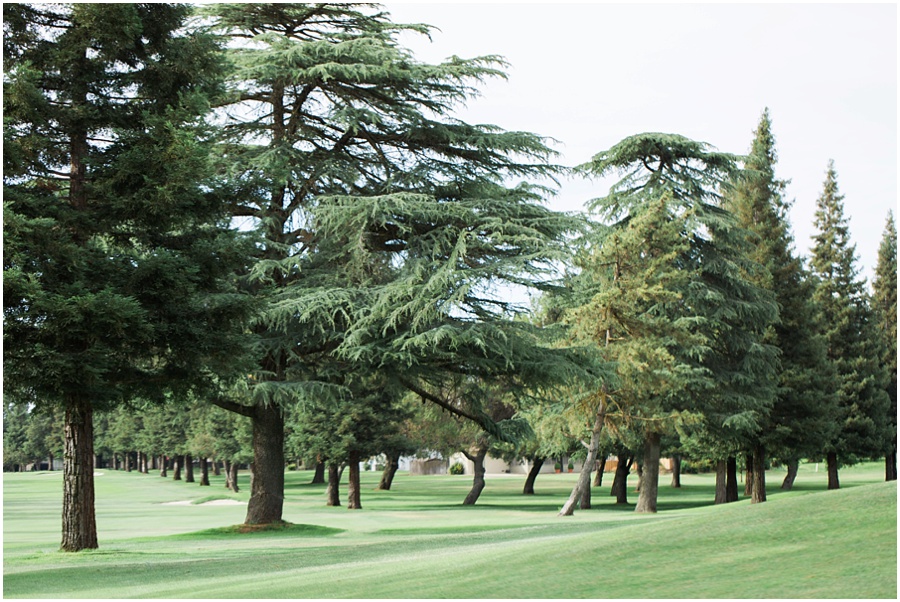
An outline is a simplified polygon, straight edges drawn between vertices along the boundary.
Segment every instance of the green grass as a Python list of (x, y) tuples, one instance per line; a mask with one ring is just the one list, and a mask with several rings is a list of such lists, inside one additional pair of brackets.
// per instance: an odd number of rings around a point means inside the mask
[(412, 477), (399, 473), (391, 492), (374, 491), (379, 474), (363, 473), (363, 511), (324, 507), (324, 487), (308, 485), (311, 473), (287, 472), (285, 526), (248, 532), (241, 527), (246, 505), (171, 505), (164, 502), (248, 498), (246, 474), (239, 495), (225, 492), (222, 479), (213, 477), (209, 488), (148, 475), (105, 472), (96, 479), (100, 550), (72, 554), (58, 553), (61, 482), (60, 473), (4, 474), (4, 597), (75, 598), (860, 598), (897, 598), (897, 483), (883, 483), (878, 463), (841, 470), (842, 490), (825, 492), (825, 470), (803, 465), (794, 492), (780, 492), (781, 471), (769, 473), (769, 502), (755, 506), (745, 501), (712, 507), (713, 475), (684, 475), (682, 489), (674, 490), (662, 478), (658, 515), (638, 515), (609, 498), (609, 481), (593, 493), (594, 508), (564, 519), (556, 516), (575, 479), (575, 474), (540, 475), (534, 496), (521, 496), (522, 475), (488, 476), (488, 485), (476, 507), (460, 506), (471, 482), (464, 476)]

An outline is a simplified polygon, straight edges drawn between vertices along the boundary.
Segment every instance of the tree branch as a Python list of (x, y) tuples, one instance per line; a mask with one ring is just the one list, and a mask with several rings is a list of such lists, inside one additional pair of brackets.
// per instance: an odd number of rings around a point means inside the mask
[(219, 398), (215, 398), (210, 400), (212, 404), (229, 411), (239, 414), (243, 416), (252, 418), (255, 414), (255, 408), (250, 406), (246, 406), (234, 402)]

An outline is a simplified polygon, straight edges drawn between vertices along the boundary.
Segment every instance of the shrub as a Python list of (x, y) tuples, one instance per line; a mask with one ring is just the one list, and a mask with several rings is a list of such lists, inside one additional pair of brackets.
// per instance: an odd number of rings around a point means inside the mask
[(463, 466), (460, 462), (456, 462), (449, 467), (449, 473), (453, 475), (460, 475), (464, 474), (465, 470)]

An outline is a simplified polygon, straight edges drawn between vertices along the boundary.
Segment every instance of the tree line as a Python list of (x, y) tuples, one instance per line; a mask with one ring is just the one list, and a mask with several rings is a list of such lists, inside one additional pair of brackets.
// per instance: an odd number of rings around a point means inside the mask
[[(808, 260), (794, 250), (768, 109), (764, 111), (747, 156), (731, 155), (675, 134), (632, 135), (575, 169), (558, 165), (545, 137), (460, 121), (453, 113), (489, 78), (504, 77), (505, 62), (496, 55), (423, 64), (398, 42), (401, 34), (429, 35), (430, 26), (398, 24), (376, 6), (346, 4), (71, 4), (4, 4), (4, 467), (53, 454), (64, 456), (62, 550), (97, 548), (93, 471), (96, 452), (136, 466), (191, 470), (193, 456), (253, 467), (246, 524), (282, 522), (285, 465), (300, 456), (337, 482), (343, 465), (350, 471), (348, 507), (359, 508), (359, 461), (384, 453), (388, 473), (402, 453), (461, 450), (476, 464), (473, 486), (464, 503), (475, 503), (484, 486), (484, 459), (488, 453), (539, 460), (564, 454), (584, 457), (584, 468), (563, 513), (589, 506), (591, 473), (609, 452), (619, 455), (618, 483), (633, 464), (641, 468), (638, 512), (655, 512), (661, 453), (716, 469), (718, 503), (737, 500), (737, 459), (745, 462), (749, 496), (765, 501), (764, 467), (777, 460), (794, 471), (801, 458), (825, 458), (831, 488), (838, 488), (838, 467), (863, 459), (884, 456), (888, 480), (896, 478), (896, 231), (889, 215), (872, 290), (858, 273), (834, 166), (829, 163), (815, 218), (815, 246)], [(582, 216), (547, 209), (558, 178), (574, 173), (587, 177), (621, 176), (606, 196), (589, 201)], [(537, 292), (533, 308), (516, 302), (508, 289)]]

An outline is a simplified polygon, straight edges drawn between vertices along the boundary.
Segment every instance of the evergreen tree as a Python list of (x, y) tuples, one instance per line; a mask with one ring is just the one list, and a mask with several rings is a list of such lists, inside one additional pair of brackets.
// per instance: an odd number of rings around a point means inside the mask
[(770, 453), (788, 462), (789, 470), (794, 469), (799, 458), (814, 456), (835, 433), (835, 401), (819, 323), (821, 316), (812, 302), (813, 285), (793, 247), (793, 239), (788, 218), (790, 205), (782, 196), (786, 183), (775, 178), (776, 151), (770, 116), (767, 108), (760, 119), (742, 177), (735, 182), (726, 197), (726, 207), (736, 215), (738, 222), (747, 232), (751, 258), (766, 269), (758, 272), (753, 283), (773, 293), (780, 309), (778, 321), (768, 327), (763, 340), (781, 351), (776, 402), (756, 438), (747, 451), (752, 469), (748, 476), (753, 501), (765, 501), (765, 454)]
[[(337, 393), (341, 376), (351, 371), (399, 382), (448, 410), (490, 426), (489, 416), (477, 409), (478, 399), (466, 399), (460, 407), (439, 393), (464, 374), (476, 376), (503, 366), (507, 373), (519, 370), (506, 351), (514, 343), (534, 347), (532, 335), (517, 327), (498, 326), (507, 303), (485, 291), (498, 282), (528, 283), (547, 271), (546, 261), (563, 250), (561, 236), (574, 222), (538, 206), (541, 191), (527, 184), (509, 189), (500, 184), (510, 177), (549, 175), (555, 171), (545, 163), (551, 153), (538, 136), (463, 123), (450, 117), (454, 108), (476, 93), (473, 85), (486, 78), (502, 76), (503, 62), (496, 58), (450, 59), (436, 66), (419, 62), (396, 42), (401, 33), (427, 34), (429, 27), (397, 25), (370, 6), (318, 4), (224, 5), (209, 6), (207, 13), (233, 43), (230, 115), (260, 117), (227, 119), (222, 186), (235, 197), (234, 216), (250, 218), (262, 240), (250, 278), (254, 293), (266, 302), (254, 325), (259, 339), (259, 368), (240, 399), (217, 401), (223, 407), (250, 417), (254, 426), (255, 472), (246, 523), (274, 523), (282, 518), (284, 406)], [(543, 358), (534, 350), (525, 361), (537, 367)]]
[(884, 372), (877, 346), (878, 337), (864, 281), (859, 276), (856, 266), (855, 245), (851, 244), (848, 225), (843, 212), (843, 196), (839, 191), (833, 162), (829, 162), (822, 194), (817, 201), (812, 267), (818, 279), (815, 298), (827, 318), (824, 334), (827, 345), (827, 356), (836, 374), (838, 409), (836, 418), (838, 432), (825, 447), (828, 470), (828, 489), (839, 488), (838, 469), (841, 463), (851, 463), (860, 458), (874, 457), (884, 453), (884, 436), (880, 426), (887, 414), (890, 401), (883, 386)]
[(879, 251), (875, 279), (873, 284), (874, 292), (873, 300), (879, 323), (878, 328), (882, 345), (882, 361), (887, 373), (886, 390), (890, 398), (887, 425), (887, 439), (885, 453), (886, 480), (897, 480), (897, 474), (897, 324), (897, 234), (893, 216), (891, 212), (888, 217)]
[(661, 435), (701, 414), (713, 438), (745, 441), (757, 433), (772, 404), (775, 350), (761, 341), (763, 330), (778, 316), (772, 296), (747, 278), (763, 269), (749, 257), (744, 230), (737, 225), (734, 216), (722, 208), (720, 189), (736, 171), (735, 156), (714, 151), (708, 146), (676, 135), (651, 133), (632, 136), (596, 156), (580, 169), (600, 177), (616, 169), (625, 176), (603, 197), (590, 204), (611, 225), (599, 242), (599, 260), (588, 273), (598, 281), (599, 293), (583, 313), (583, 322), (594, 325), (593, 338), (602, 342), (604, 355), (617, 362), (621, 391), (612, 390), (609, 395), (621, 401), (624, 415), (639, 425), (645, 436), (643, 474), (637, 511), (655, 512)]
[(182, 28), (190, 9), (182, 4), (4, 4), (4, 391), (27, 403), (61, 405), (65, 410), (65, 452), (62, 550), (71, 551), (97, 547), (93, 478), (93, 411), (137, 396), (159, 400), (165, 388), (196, 388), (211, 383), (214, 373), (229, 374), (240, 354), (238, 321), (246, 312), (244, 300), (230, 291), (228, 281), (243, 252), (234, 235), (218, 225), (223, 217), (221, 203), (199, 184), (210, 168), (200, 115), (208, 106), (207, 97), (216, 90), (220, 63), (215, 45), (205, 36), (185, 33)]

